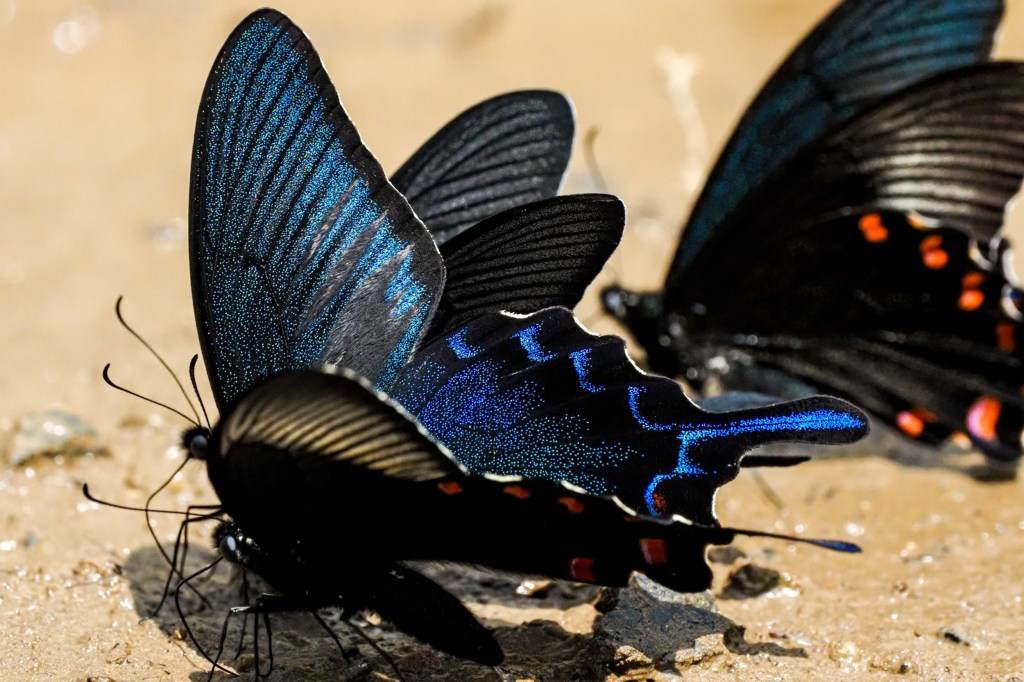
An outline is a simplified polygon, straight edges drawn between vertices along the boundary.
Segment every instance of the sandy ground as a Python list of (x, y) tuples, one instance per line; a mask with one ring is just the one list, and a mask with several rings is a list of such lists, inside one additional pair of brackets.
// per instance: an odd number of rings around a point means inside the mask
[[(179, 420), (103, 386), (99, 369), (111, 361), (116, 379), (181, 406), (170, 379), (114, 321), (113, 302), (123, 292), (127, 316), (180, 372), (197, 348), (188, 288), (185, 230), (189, 158), (197, 99), (212, 60), (231, 27), (257, 4), (143, 0), (52, 1), (0, 0), (0, 425), (8, 442), (26, 416), (51, 408), (65, 409), (93, 425), (108, 456), (39, 461), (0, 472), (0, 680), (205, 680), (207, 666), (182, 636), (173, 610), (140, 624), (161, 590), (160, 563), (139, 515), (95, 507), (80, 495), (83, 480), (106, 497), (136, 505), (176, 466)], [(792, 43), (827, 9), (817, 0), (570, 1), (462, 2), (280, 3), (316, 43), (352, 117), (386, 168), (393, 169), (428, 135), (458, 111), (487, 96), (518, 87), (550, 87), (572, 94), (582, 129), (599, 125), (598, 151), (609, 185), (630, 207), (630, 231), (614, 275), (634, 288), (656, 284), (698, 177), (754, 90)], [(850, 679), (904, 675), (932, 680), (1024, 680), (1024, 657), (1018, 637), (1024, 621), (1024, 504), (1020, 482), (979, 483), (961, 471), (968, 457), (946, 465), (924, 458), (911, 465), (873, 456), (870, 444), (858, 455), (766, 474), (785, 507), (772, 506), (751, 479), (744, 476), (721, 493), (718, 511), (727, 524), (856, 540), (866, 552), (853, 557), (768, 541), (738, 541), (753, 562), (785, 573), (785, 587), (758, 598), (717, 602), (724, 617), (746, 628), (745, 645), (723, 648), (686, 672), (691, 679), (817, 679), (843, 673)], [(534, 660), (554, 660), (585, 639), (595, 612), (584, 600), (567, 610), (512, 595), (481, 609), (506, 646), (513, 672), (528, 678)], [(300, 623), (279, 629), (280, 679), (334, 679), (389, 671), (368, 649), (347, 668), (325, 638)], [(164, 504), (173, 507), (210, 499), (198, 467), (175, 480)], [(1024, 56), (1024, 2), (1011, 0), (1001, 54)], [(542, 650), (521, 646), (516, 622), (553, 618), (560, 624), (530, 626), (548, 638)], [(575, 163), (566, 190), (592, 189), (585, 167)], [(590, 301), (581, 312), (598, 330), (613, 331)], [(169, 540), (177, 525), (159, 518), (154, 530)], [(226, 587), (215, 600), (220, 607), (232, 599)], [(690, 98), (685, 83), (689, 69), (696, 69)], [(719, 590), (730, 567), (717, 567)], [(436, 672), (452, 662), (438, 658)]]

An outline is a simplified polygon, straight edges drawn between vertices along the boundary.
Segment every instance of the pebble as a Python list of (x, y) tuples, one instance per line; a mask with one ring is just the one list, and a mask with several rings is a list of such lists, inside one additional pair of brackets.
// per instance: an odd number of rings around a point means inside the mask
[(34, 459), (43, 457), (68, 458), (92, 454), (103, 454), (104, 450), (99, 441), (98, 434), (92, 426), (74, 414), (58, 409), (51, 409), (22, 417), (16, 425), (7, 443), (7, 459), (12, 466), (21, 466)]

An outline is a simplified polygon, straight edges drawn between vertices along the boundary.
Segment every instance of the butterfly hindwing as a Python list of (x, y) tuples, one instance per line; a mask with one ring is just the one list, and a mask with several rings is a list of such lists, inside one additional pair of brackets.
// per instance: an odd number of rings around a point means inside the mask
[(477, 316), (490, 312), (531, 313), (550, 306), (575, 307), (587, 287), (600, 271), (620, 240), (625, 220), (625, 207), (616, 197), (598, 194), (562, 196), (536, 202), (495, 215), (440, 246), (447, 273), (443, 299), (428, 336), (433, 337), (451, 331)]
[[(822, 397), (734, 413), (708, 413), (693, 405), (674, 381), (641, 373), (626, 355), (623, 341), (614, 337), (597, 337), (582, 329), (568, 309), (551, 308), (529, 316), (488, 315), (422, 347), (396, 384), (393, 395), (471, 471), (568, 481), (595, 494), (616, 494), (628, 504), (654, 514), (680, 514), (703, 523), (713, 523), (713, 491), (735, 477), (744, 451), (768, 441), (850, 442), (862, 436), (867, 426), (862, 415), (844, 402)], [(672, 495), (658, 495), (661, 489), (673, 488)]]
[[(194, 302), (201, 343), (219, 406), (224, 410), (252, 385), (280, 371), (339, 361), (385, 386), (405, 361), (437, 306), (443, 282), (443, 265), (435, 245), (402, 196), (389, 184), (378, 163), (363, 145), (308, 39), (283, 14), (263, 9), (249, 16), (232, 34), (215, 63), (202, 98), (194, 148), (190, 217), (190, 244)], [(371, 342), (364, 338), (365, 320), (373, 320), (377, 329)]]
[(701, 250), (705, 241), (729, 218), (740, 202), (790, 159), (830, 129), (864, 111), (884, 97), (942, 71), (987, 61), (991, 52), (994, 34), (1003, 13), (1003, 0), (845, 0), (802, 41), (775, 72), (749, 106), (717, 161), (693, 210), (675, 256), (668, 277), (668, 289), (679, 286), (684, 273)]
[[(367, 566), (405, 560), (452, 561), (488, 566), (507, 571), (609, 585), (625, 585), (633, 571), (642, 571), (673, 589), (705, 590), (711, 577), (703, 556), (707, 544), (729, 542), (737, 531), (710, 525), (695, 525), (681, 518), (655, 519), (640, 515), (615, 498), (592, 495), (562, 482), (468, 473), (394, 402), (351, 373), (284, 373), (247, 394), (214, 434), (217, 451), (208, 461), (210, 477), (225, 507), (270, 555), (285, 561), (301, 556), (295, 570), (278, 572), (286, 582), (304, 574), (320, 581), (336, 578), (342, 595), (345, 576), (362, 576)], [(422, 626), (415, 607), (409, 613), (399, 604), (389, 602), (396, 625), (408, 618)], [(360, 523), (346, 525), (341, 537), (331, 531), (344, 518), (360, 518)], [(358, 602), (369, 609), (382, 605)]]
[(575, 128), (574, 114), (570, 103), (561, 93), (539, 90), (507, 93), (487, 100), (463, 112), (429, 140), (393, 175), (392, 183), (404, 194), (440, 245), (491, 215), (531, 202), (553, 197), (557, 193), (569, 161)]

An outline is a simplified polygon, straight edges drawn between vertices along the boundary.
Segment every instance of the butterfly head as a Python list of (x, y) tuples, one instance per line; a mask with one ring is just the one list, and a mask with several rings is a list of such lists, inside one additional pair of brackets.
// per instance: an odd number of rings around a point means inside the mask
[(661, 294), (652, 292), (633, 292), (616, 285), (611, 285), (604, 288), (601, 293), (602, 304), (606, 312), (628, 328), (635, 338), (646, 349), (648, 364), (652, 370), (665, 374), (674, 374), (678, 369), (678, 355), (676, 349), (683, 344), (681, 324), (675, 324), (671, 335), (667, 329), (664, 302)]
[(189, 429), (182, 435), (182, 446), (188, 454), (189, 457), (202, 461), (206, 461), (208, 456), (211, 438), (211, 430), (205, 427), (200, 426)]

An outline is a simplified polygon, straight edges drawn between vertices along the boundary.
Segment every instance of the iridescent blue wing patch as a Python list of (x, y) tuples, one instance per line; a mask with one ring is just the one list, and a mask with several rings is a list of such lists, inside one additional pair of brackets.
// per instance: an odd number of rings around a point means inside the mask
[(201, 342), (219, 407), (223, 410), (254, 384), (281, 371), (332, 362), (342, 364), (386, 387), (405, 363), (437, 305), (443, 284), (443, 265), (434, 243), (403, 197), (392, 186), (348, 119), (313, 47), (299, 29), (277, 11), (261, 10), (248, 17), (232, 34), (217, 59), (208, 80), (200, 108), (194, 150), (190, 204), (190, 251), (194, 304)]
[(467, 467), (474, 472), (568, 481), (594, 494), (614, 494), (633, 507), (658, 515), (680, 514), (700, 523), (714, 523), (713, 491), (736, 476), (745, 450), (776, 440), (830, 443), (855, 441), (868, 430), (864, 415), (842, 400), (820, 397), (731, 413), (709, 413), (695, 406), (673, 380), (644, 374), (630, 361), (620, 338), (593, 335), (583, 329), (569, 310), (552, 308), (527, 316), (492, 314), (475, 320), (418, 351), (393, 388), (391, 394)]
[(444, 243), (441, 248), (447, 274), (442, 303), (431, 325), (430, 338), (451, 331), (477, 316), (490, 312), (532, 313), (551, 306), (574, 308), (620, 241), (625, 221), (625, 208), (620, 200), (609, 195), (586, 194), (555, 197), (509, 210), (491, 217)]
[(392, 182), (406, 197), (439, 245), (491, 215), (531, 202), (556, 196), (570, 158), (575, 126), (573, 110), (568, 98), (557, 92), (534, 90), (508, 93), (487, 100), (463, 112), (432, 137), (393, 175)]
[(669, 272), (668, 288), (674, 288), (708, 239), (730, 216), (740, 202), (791, 157), (832, 127), (852, 117), (885, 96), (942, 71), (989, 60), (994, 34), (1003, 13), (1003, 0), (845, 0), (814, 29), (786, 59), (749, 106), (714, 167), (691, 214)]

